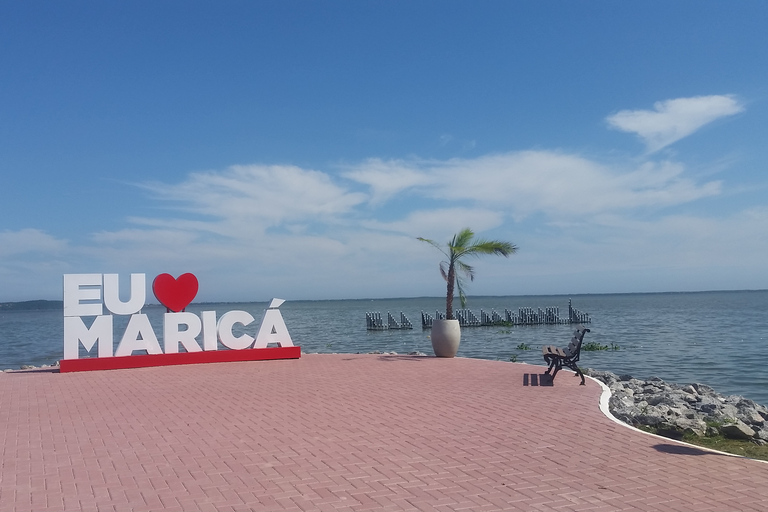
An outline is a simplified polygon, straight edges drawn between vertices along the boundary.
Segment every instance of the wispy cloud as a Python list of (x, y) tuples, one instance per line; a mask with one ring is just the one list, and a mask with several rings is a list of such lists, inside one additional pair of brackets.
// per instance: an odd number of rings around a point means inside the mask
[(744, 111), (744, 106), (732, 95), (712, 95), (686, 98), (671, 99), (654, 103), (654, 110), (623, 110), (608, 117), (607, 121), (610, 126), (621, 131), (636, 133), (645, 143), (649, 152), (655, 152), (693, 133), (707, 124), (719, 118), (736, 114)]
[(451, 234), (467, 226), (471, 226), (479, 232), (496, 228), (504, 223), (505, 215), (502, 210), (492, 210), (481, 207), (473, 208), (439, 208), (427, 210), (419, 210), (413, 211), (396, 220), (386, 222), (375, 220), (365, 220), (360, 225), (367, 229), (404, 234), (414, 237), (421, 236), (427, 236), (439, 239), (448, 239)]
[(370, 203), (379, 204), (384, 202), (403, 191), (410, 189), (431, 187), (440, 181), (436, 178), (422, 171), (417, 161), (393, 160), (384, 160), (372, 158), (355, 165), (347, 166), (343, 175), (349, 179), (368, 186), (370, 191)]
[(66, 242), (37, 229), (24, 229), (17, 231), (10, 231), (8, 230), (0, 232), (0, 256), (5, 257), (33, 253), (42, 253), (50, 255), (66, 248)]
[[(219, 223), (216, 229), (217, 233), (240, 236), (298, 220), (328, 221), (338, 216), (345, 214), (367, 199), (363, 194), (348, 190), (335, 182), (328, 173), (291, 166), (238, 165), (222, 171), (214, 171), (191, 174), (187, 180), (177, 184), (149, 183), (143, 185), (159, 199), (181, 211), (211, 219), (227, 219), (226, 224)], [(232, 227), (234, 231), (228, 233), (222, 230)]]
[(346, 172), (344, 176), (369, 186), (371, 195), (376, 201), (382, 201), (400, 192), (444, 202), (461, 202), (486, 208), (493, 205), (518, 219), (538, 212), (553, 219), (564, 216), (583, 216), (608, 211), (624, 211), (641, 207), (659, 208), (683, 203), (718, 194), (722, 185), (717, 181), (698, 183), (684, 175), (685, 168), (682, 164), (671, 162), (646, 162), (632, 168), (616, 168), (578, 155), (549, 151), (524, 151), (512, 153), (484, 156), (473, 159), (453, 159), (445, 161), (370, 161), (363, 163), (359, 169)]

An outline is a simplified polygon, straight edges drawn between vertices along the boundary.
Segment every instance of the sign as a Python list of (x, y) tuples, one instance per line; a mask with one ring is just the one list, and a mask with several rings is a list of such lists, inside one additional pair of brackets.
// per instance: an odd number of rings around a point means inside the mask
[[(250, 313), (240, 310), (228, 311), (218, 318), (216, 311), (204, 311), (199, 315), (184, 311), (198, 293), (198, 280), (193, 274), (187, 273), (175, 278), (168, 274), (160, 274), (153, 280), (152, 289), (156, 298), (167, 310), (163, 317), (162, 347), (147, 315), (141, 312), (146, 302), (146, 275), (139, 273), (130, 275), (130, 293), (127, 301), (121, 301), (118, 274), (65, 274), (63, 287), (64, 319), (64, 359), (59, 362), (61, 372), (233, 361), (300, 358), (300, 347), (294, 346), (279, 309), (284, 300), (272, 299), (255, 338), (245, 333), (236, 336), (232, 331), (237, 324), (247, 327), (255, 321)], [(129, 316), (128, 323), (115, 349), (114, 315)], [(96, 356), (80, 358), (81, 346), (88, 355), (96, 348)]]

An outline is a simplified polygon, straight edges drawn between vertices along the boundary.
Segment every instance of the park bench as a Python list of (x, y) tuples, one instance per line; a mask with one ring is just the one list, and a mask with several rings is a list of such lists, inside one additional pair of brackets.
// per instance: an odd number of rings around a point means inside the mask
[(563, 349), (553, 346), (544, 346), (542, 350), (544, 359), (549, 365), (549, 367), (545, 374), (549, 375), (554, 367), (554, 372), (550, 374), (553, 382), (555, 377), (561, 367), (566, 367), (576, 372), (576, 376), (581, 376), (581, 385), (585, 385), (585, 381), (584, 376), (577, 365), (579, 360), (582, 343), (585, 334), (591, 330), (579, 325), (574, 333), (569, 345)]

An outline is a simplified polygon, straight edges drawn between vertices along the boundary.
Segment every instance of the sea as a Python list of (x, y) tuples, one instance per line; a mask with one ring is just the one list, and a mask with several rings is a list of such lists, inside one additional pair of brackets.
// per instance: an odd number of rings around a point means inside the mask
[[(654, 376), (675, 383), (703, 383), (726, 395), (740, 395), (768, 405), (768, 290), (755, 291), (736, 291), (528, 296), (500, 296), (468, 297), (467, 306), (479, 319), (480, 311), (504, 313), (505, 308), (517, 313), (520, 308), (559, 308), (561, 317), (567, 318), (569, 300), (578, 311), (589, 314), (590, 321), (584, 343), (592, 342), (604, 350), (582, 351), (580, 366), (646, 379)], [(429, 329), (421, 329), (421, 313), (444, 311), (445, 298), (415, 298), (297, 301), (287, 300), (280, 308), (294, 345), (302, 346), (302, 353), (355, 353), (384, 352), (432, 354)], [(24, 365), (40, 366), (54, 364), (63, 357), (63, 314), (60, 309), (0, 312), (0, 369), (17, 369)], [(541, 350), (542, 345), (568, 345), (573, 325), (553, 325), (464, 327), (458, 356), (464, 357), (544, 365)], [(186, 310), (191, 312), (216, 311), (219, 315), (232, 310), (247, 310), (257, 320), (241, 330), (255, 337), (268, 302), (246, 303), (192, 303)], [(413, 325), (413, 329), (368, 330), (365, 325), (367, 312), (379, 312), (386, 321), (388, 311), (399, 321), (402, 312)], [(146, 305), (142, 312), (147, 314), (158, 338), (162, 340), (162, 319), (166, 309), (159, 305)], [(122, 336), (128, 317), (115, 316), (115, 340)]]

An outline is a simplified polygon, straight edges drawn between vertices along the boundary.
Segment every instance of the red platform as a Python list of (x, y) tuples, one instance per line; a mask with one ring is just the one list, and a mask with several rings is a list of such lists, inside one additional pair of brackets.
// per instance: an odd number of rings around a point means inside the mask
[(297, 346), (249, 349), (191, 352), (168, 354), (136, 355), (130, 356), (74, 359), (60, 360), (60, 373), (83, 371), (106, 370), (206, 363), (289, 359), (297, 359), (301, 357), (301, 347)]

